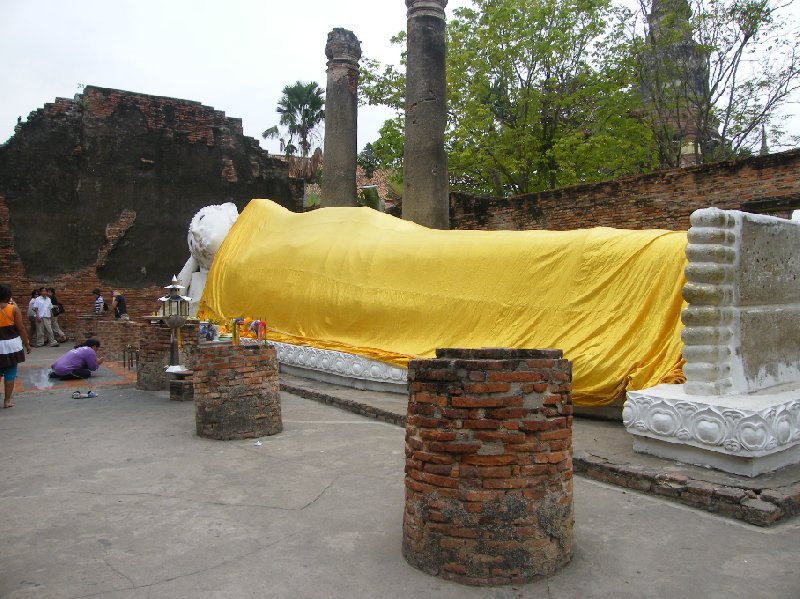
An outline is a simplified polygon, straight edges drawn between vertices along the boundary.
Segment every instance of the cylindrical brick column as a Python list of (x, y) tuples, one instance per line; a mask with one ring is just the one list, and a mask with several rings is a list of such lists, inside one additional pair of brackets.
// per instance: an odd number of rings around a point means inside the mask
[(143, 317), (138, 320), (142, 323), (137, 370), (137, 379), (136, 388), (140, 390), (158, 391), (167, 389), (167, 378), (164, 370), (168, 366), (171, 335), (169, 327), (162, 321), (153, 317)]
[(357, 113), (357, 89), (361, 52), (360, 43), (352, 31), (336, 27), (329, 33), (325, 51), (328, 61), (326, 98), (325, 102), (324, 173), (321, 185), (321, 198), (320, 203), (321, 207), (344, 206), (356, 207)]
[(199, 345), (196, 352), (193, 379), (197, 435), (220, 440), (252, 438), (276, 434), (282, 430), (278, 375), (277, 350), (262, 346), (235, 346), (224, 342)]
[(409, 400), (406, 434), (406, 495), (403, 534), (403, 555), (410, 564), (435, 576), (472, 585), (520, 584), (553, 573), (571, 561), (573, 538), (571, 363), (558, 350), (474, 349), (438, 349), (436, 359), (410, 361), (408, 370)]
[[(141, 317), (135, 320), (140, 323), (139, 355), (137, 370), (137, 379), (136, 388), (140, 390), (168, 390), (168, 379), (165, 370), (169, 364), (171, 339), (171, 330), (159, 317)], [(193, 367), (194, 355), (199, 342), (199, 321), (192, 320), (186, 323), (180, 330), (180, 341), (178, 361), (189, 369)]]
[(439, 229), (449, 229), (449, 208), (447, 158), (444, 147), (444, 133), (447, 119), (446, 104), (445, 43), (445, 8), (448, 0), (406, 0), (408, 21), (407, 27), (406, 107), (404, 149), (404, 187), (402, 203), (402, 218), (429, 227)]

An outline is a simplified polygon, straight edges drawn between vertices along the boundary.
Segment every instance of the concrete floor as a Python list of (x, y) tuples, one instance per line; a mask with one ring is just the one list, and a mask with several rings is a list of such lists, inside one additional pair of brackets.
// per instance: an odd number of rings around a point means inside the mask
[[(799, 599), (800, 519), (763, 529), (578, 477), (575, 481), (576, 543), (572, 564), (549, 579), (518, 587), (474, 588), (442, 581), (409, 567), (400, 554), (403, 502), (404, 430), (285, 393), (281, 394), (284, 432), (260, 440), (219, 442), (196, 437), (192, 403), (170, 402), (166, 393), (137, 391), (119, 380), (124, 377), (109, 368), (91, 382), (98, 398), (73, 400), (69, 386), (17, 393), (15, 407), (0, 414), (0, 598), (202, 599), (209, 598), (354, 598), (671, 597)], [(27, 367), (36, 368), (48, 360), (46, 349), (32, 355)]]

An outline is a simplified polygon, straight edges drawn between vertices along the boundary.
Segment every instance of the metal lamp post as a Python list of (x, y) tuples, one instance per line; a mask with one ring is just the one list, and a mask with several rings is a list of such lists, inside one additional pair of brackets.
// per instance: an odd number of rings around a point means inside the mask
[(170, 359), (170, 364), (166, 372), (179, 372), (186, 369), (182, 366), (176, 364), (178, 352), (177, 349), (177, 332), (187, 321), (189, 314), (189, 304), (192, 298), (180, 294), (180, 290), (185, 288), (178, 283), (177, 277), (173, 276), (171, 285), (164, 287), (168, 290), (168, 294), (158, 299), (162, 302), (161, 309), (161, 319), (171, 328)]

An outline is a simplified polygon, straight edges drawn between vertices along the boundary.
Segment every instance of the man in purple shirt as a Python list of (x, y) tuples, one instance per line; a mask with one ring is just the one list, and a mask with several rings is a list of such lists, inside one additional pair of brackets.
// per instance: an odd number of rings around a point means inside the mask
[(70, 379), (85, 379), (91, 377), (91, 372), (96, 371), (99, 365), (103, 363), (103, 358), (96, 356), (100, 346), (100, 342), (95, 339), (89, 339), (80, 346), (71, 350), (54, 362), (51, 366), (52, 372), (50, 376), (67, 380)]

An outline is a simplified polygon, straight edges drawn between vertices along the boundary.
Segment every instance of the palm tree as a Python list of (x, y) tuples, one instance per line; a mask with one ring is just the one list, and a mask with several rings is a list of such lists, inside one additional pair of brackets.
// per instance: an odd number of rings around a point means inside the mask
[[(285, 146), (287, 154), (292, 154), (296, 149), (293, 143), (294, 138), (298, 138), (302, 157), (307, 157), (311, 149), (311, 140), (314, 130), (324, 119), (325, 114), (323, 109), (324, 101), (324, 90), (320, 88), (316, 82), (305, 83), (298, 80), (294, 85), (287, 85), (283, 90), (278, 104), (277, 111), (280, 115), (279, 124), (287, 128), (289, 139)], [(265, 138), (279, 136), (277, 125), (265, 130), (261, 137)]]

